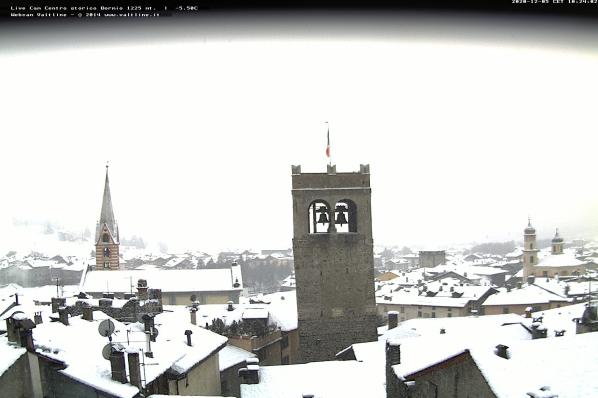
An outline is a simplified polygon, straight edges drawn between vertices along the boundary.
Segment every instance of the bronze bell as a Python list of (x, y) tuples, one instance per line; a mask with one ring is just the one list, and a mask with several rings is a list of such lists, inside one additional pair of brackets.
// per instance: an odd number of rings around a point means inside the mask
[(337, 210), (337, 214), (335, 220), (335, 224), (341, 225), (342, 226), (343, 224), (347, 224), (347, 220), (345, 214), (346, 209), (342, 207), (337, 207), (336, 210)]
[(322, 210), (318, 218), (317, 223), (323, 223), (321, 224), (329, 223), (329, 219), (328, 214), (325, 210)]

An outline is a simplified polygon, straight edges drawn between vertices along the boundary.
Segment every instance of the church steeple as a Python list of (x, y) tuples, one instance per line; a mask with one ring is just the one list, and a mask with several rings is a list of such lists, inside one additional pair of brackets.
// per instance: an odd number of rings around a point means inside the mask
[[(110, 191), (108, 171), (108, 165), (106, 165), (106, 171), (105, 182), (102, 205), (100, 217), (99, 222), (100, 225), (105, 224), (107, 225), (111, 233), (113, 238), (118, 242), (119, 241), (118, 230), (114, 215)], [(98, 236), (96, 236), (97, 241)]]
[(110, 269), (112, 270), (120, 268), (119, 259), (119, 235), (118, 226), (115, 219), (113, 210), (109, 184), (108, 169), (108, 165), (106, 165), (106, 173), (103, 197), (100, 218), (97, 224), (96, 231), (96, 269)]

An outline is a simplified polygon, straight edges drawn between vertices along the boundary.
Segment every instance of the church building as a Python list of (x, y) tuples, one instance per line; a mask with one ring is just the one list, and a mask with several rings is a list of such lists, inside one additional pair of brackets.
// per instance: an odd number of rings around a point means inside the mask
[(564, 249), (564, 239), (560, 236), (558, 228), (551, 242), (551, 250), (547, 253), (540, 251), (537, 245), (535, 228), (531, 224), (531, 219), (524, 231), (523, 268), (523, 280), (527, 282), (528, 276), (543, 277), (565, 277), (579, 275), (585, 273), (587, 264), (576, 258), (574, 253)]

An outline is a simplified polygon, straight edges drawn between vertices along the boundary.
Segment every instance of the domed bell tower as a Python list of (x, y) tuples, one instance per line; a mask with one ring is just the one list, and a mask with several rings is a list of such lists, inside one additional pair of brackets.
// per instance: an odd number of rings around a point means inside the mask
[(531, 219), (528, 219), (528, 225), (524, 231), (524, 238), (523, 261), (523, 282), (527, 281), (527, 277), (530, 275), (534, 275), (534, 271), (533, 269), (535, 264), (538, 264), (538, 249), (536, 239), (536, 232), (535, 228), (531, 224)]

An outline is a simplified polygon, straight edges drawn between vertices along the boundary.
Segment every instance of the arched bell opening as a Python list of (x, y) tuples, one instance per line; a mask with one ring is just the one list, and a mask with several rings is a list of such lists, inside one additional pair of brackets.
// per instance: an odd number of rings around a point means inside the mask
[(334, 218), (335, 216), (334, 223), (335, 221), (336, 232), (342, 233), (351, 232), (357, 232), (357, 209), (356, 205), (352, 200), (348, 199), (344, 199), (336, 203), (335, 207)]
[(308, 217), (309, 233), (328, 233), (330, 226), (330, 207), (328, 203), (322, 200), (314, 200), (310, 205), (308, 209)]

